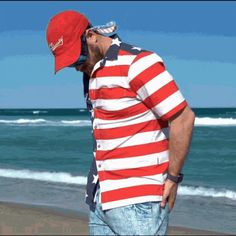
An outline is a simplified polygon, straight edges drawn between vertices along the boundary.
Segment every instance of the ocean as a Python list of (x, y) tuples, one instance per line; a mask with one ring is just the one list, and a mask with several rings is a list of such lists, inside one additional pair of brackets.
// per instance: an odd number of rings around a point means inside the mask
[[(28, 204), (36, 206), (49, 207), (73, 211), (79, 214), (88, 215), (88, 206), (84, 203), (86, 178), (92, 158), (92, 143), (91, 125), (88, 112), (84, 108), (79, 109), (0, 109), (0, 201)], [(193, 108), (196, 117), (192, 144), (183, 171), (185, 175), (183, 183), (179, 186), (178, 195), (174, 209), (170, 215), (170, 225), (211, 230), (226, 233), (236, 233), (236, 108)]]

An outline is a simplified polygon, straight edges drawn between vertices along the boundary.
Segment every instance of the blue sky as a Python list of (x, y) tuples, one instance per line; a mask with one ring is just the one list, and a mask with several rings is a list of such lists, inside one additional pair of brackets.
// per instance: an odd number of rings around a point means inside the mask
[(83, 1), (25, 1), (0, 1), (0, 108), (70, 108), (85, 107), (82, 91), (81, 74), (70, 68), (61, 71), (55, 76), (53, 72), (54, 62), (46, 43), (45, 30), (49, 20), (53, 15), (61, 11), (71, 9), (80, 11), (86, 15), (94, 25), (103, 24), (111, 20), (117, 21), (118, 27), (118, 33), (123, 41), (154, 51), (162, 57), (169, 71), (173, 75), (186, 99), (192, 107), (236, 107), (236, 29), (235, 25), (236, 17), (236, 2), (219, 1), (213, 2), (187, 2), (183, 1), (175, 2), (142, 1), (132, 2), (117, 1), (111, 2), (95, 1), (91, 2)]

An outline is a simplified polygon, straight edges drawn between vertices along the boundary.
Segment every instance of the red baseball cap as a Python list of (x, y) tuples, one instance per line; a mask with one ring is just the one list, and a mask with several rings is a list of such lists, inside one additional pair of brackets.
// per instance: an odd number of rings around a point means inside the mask
[(60, 70), (72, 64), (79, 58), (81, 51), (81, 37), (85, 31), (90, 21), (82, 14), (78, 12), (72, 10), (68, 10), (57, 14), (50, 19), (47, 29), (46, 34), (48, 45), (52, 52), (55, 58), (55, 74)]

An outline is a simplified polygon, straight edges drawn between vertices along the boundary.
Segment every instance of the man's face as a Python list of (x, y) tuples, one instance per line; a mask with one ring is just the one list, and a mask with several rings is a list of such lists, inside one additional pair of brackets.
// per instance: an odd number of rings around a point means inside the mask
[(88, 53), (88, 57), (86, 61), (83, 64), (76, 66), (76, 70), (79, 71), (83, 72), (90, 76), (93, 69), (96, 63), (103, 58), (103, 56), (100, 51), (98, 46), (95, 41), (89, 40), (87, 40)]

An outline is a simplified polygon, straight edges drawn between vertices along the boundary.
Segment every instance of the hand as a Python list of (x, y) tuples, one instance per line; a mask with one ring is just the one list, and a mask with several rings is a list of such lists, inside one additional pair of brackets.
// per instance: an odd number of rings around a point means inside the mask
[(168, 179), (165, 182), (164, 187), (163, 198), (161, 203), (161, 207), (163, 207), (163, 209), (168, 202), (169, 207), (169, 211), (170, 213), (172, 209), (173, 209), (176, 198), (177, 192), (178, 184), (177, 184), (172, 181)]

